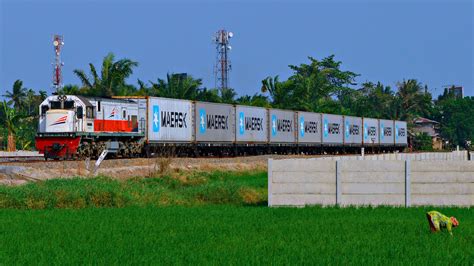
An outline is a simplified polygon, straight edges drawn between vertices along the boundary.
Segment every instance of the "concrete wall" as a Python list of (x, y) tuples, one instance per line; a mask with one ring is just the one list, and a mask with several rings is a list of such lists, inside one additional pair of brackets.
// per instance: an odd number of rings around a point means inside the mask
[(401, 160), (383, 161), (340, 161), (305, 159), (297, 159), (275, 160), (270, 159), (268, 165), (268, 206), (340, 205), (344, 206), (355, 205), (382, 205), (401, 206), (426, 205), (441, 206), (445, 205), (462, 206), (474, 206), (474, 161), (405, 161)]
[(474, 161), (464, 162), (452, 161), (454, 162), (412, 162), (411, 167), (411, 205), (445, 205), (468, 206), (474, 205)]
[(343, 206), (352, 205), (404, 205), (405, 201), (405, 161), (399, 161), (376, 162), (368, 161), (341, 161), (337, 163), (340, 167), (341, 191), (341, 199), (338, 203)]
[(374, 160), (400, 160), (423, 161), (427, 160), (432, 161), (464, 161), (468, 160), (468, 151), (454, 151), (452, 152), (443, 152), (409, 153), (391, 153), (368, 155), (363, 156), (359, 155), (335, 156), (331, 156), (315, 158), (313, 159), (317, 160)]
[(268, 192), (268, 200), (274, 205), (290, 205), (294, 206), (313, 205), (332, 205), (336, 204), (336, 184), (335, 180), (336, 176), (336, 166), (334, 162), (326, 161), (313, 161), (309, 164), (303, 160), (293, 161), (295, 160), (269, 160), (269, 173)]

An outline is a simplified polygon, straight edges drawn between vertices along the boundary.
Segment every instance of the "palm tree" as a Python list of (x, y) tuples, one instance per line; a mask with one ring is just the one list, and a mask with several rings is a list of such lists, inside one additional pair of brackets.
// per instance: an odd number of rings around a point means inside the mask
[(12, 92), (7, 91), (5, 95), (3, 95), (4, 97), (9, 98), (8, 104), (12, 104), (12, 102), (15, 109), (16, 110), (20, 110), (22, 106), (23, 108), (24, 102), (26, 97), (27, 89), (23, 87), (23, 82), (20, 80), (16, 80), (13, 85)]
[(293, 106), (289, 103), (291, 96), (291, 92), (280, 82), (279, 81), (279, 77), (278, 75), (272, 78), (270, 76), (262, 80), (262, 85), (261, 89), (262, 93), (268, 92), (269, 93), (272, 100), (273, 106), (279, 108), (290, 108)]
[(195, 100), (199, 92), (199, 88), (202, 84), (202, 79), (195, 79), (190, 76), (181, 74), (167, 74), (166, 80), (160, 79), (159, 78), (157, 83), (151, 82), (152, 89), (154, 96), (166, 97), (170, 98), (183, 99)]
[(221, 98), (222, 102), (225, 103), (232, 104), (235, 102), (235, 98), (237, 95), (237, 94), (234, 89), (230, 88), (223, 88), (220, 90)]
[(397, 83), (398, 91), (397, 95), (399, 99), (399, 111), (401, 119), (410, 121), (414, 118), (419, 115), (424, 115), (430, 112), (431, 105), (431, 95), (425, 91), (421, 83), (414, 79), (410, 79)]
[(38, 96), (41, 102), (45, 100), (47, 97), (47, 92), (43, 90), (40, 90)]
[(32, 111), (35, 107), (37, 100), (36, 102), (37, 97), (35, 91), (31, 89), (28, 89), (26, 93), (25, 102), (25, 103), (27, 110), (27, 115), (31, 115)]
[(88, 94), (96, 96), (104, 96), (108, 97), (118, 95), (122, 89), (121, 87), (125, 85), (125, 81), (133, 72), (134, 67), (138, 66), (138, 63), (126, 58), (115, 61), (115, 57), (113, 53), (110, 53), (103, 59), (100, 77), (95, 66), (91, 63), (89, 64), (90, 72), (92, 77), (88, 77), (83, 70), (74, 70), (75, 75), (80, 79), (84, 87), (88, 90)]
[(17, 125), (20, 117), (18, 113), (13, 109), (8, 107), (8, 104), (5, 100), (3, 103), (3, 109), (5, 116), (5, 124), (8, 134), (7, 147), (7, 151), (15, 151), (16, 149), (16, 145), (15, 138), (17, 129)]

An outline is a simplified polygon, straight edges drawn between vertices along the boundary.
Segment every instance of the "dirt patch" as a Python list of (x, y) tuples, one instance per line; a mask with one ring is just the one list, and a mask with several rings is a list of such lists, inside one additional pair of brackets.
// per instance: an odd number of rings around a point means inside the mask
[[(121, 179), (136, 177), (147, 177), (170, 173), (177, 173), (179, 175), (187, 171), (212, 171), (216, 170), (229, 171), (266, 170), (268, 158), (279, 159), (301, 157), (309, 157), (305, 156), (263, 155), (265, 156), (255, 156), (228, 158), (174, 158), (163, 160), (159, 158), (143, 159), (145, 158), (133, 159), (113, 159), (103, 161), (96, 174)], [(0, 182), (1, 183), (21, 184), (25, 181), (45, 180), (55, 178), (68, 178), (77, 176), (86, 177), (94, 176), (94, 161), (87, 162), (83, 161), (43, 161), (41, 162), (27, 162), (9, 163), (8, 166), (21, 166), (21, 171), (17, 171), (14, 175), (8, 175), (3, 174), (0, 178), (9, 182)], [(24, 180), (21, 182), (16, 182), (11, 180)]]

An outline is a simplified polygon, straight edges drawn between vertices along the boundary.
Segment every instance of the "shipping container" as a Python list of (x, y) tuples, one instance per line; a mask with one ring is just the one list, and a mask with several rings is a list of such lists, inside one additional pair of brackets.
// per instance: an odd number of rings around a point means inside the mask
[(362, 144), (362, 118), (358, 117), (346, 116), (344, 116), (344, 145), (347, 146), (361, 146)]
[(148, 100), (148, 119), (147, 136), (149, 142), (193, 142), (194, 138), (193, 121), (193, 103), (187, 100), (169, 99), (165, 98), (151, 97)]
[(387, 146), (393, 146), (395, 137), (394, 136), (394, 121), (392, 120), (384, 120), (380, 119), (379, 122), (380, 141), (380, 145)]
[(305, 144), (321, 144), (322, 131), (321, 128), (321, 113), (301, 112), (297, 112), (298, 130), (297, 137), (298, 143)]
[(367, 118), (363, 118), (363, 142), (364, 146), (371, 146), (378, 145), (379, 143), (379, 130), (378, 119)]
[(266, 108), (245, 106), (237, 105), (235, 108), (235, 133), (237, 142), (245, 142), (250, 144), (257, 143), (268, 143), (268, 111)]
[(201, 102), (195, 102), (195, 130), (196, 142), (224, 142), (233, 143), (235, 140), (235, 129), (234, 125), (235, 119), (235, 110), (234, 106), (226, 104), (221, 104)]
[(398, 146), (407, 146), (407, 135), (408, 131), (407, 130), (407, 122), (405, 121), (394, 121), (395, 131), (395, 145)]
[(291, 143), (296, 144), (295, 121), (295, 117), (296, 115), (294, 111), (281, 110), (277, 109), (269, 109), (270, 125), (270, 137), (269, 139), (270, 143)]
[(330, 146), (338, 145), (342, 146), (343, 142), (343, 116), (340, 115), (322, 114), (323, 131), (322, 142), (323, 145), (332, 145)]

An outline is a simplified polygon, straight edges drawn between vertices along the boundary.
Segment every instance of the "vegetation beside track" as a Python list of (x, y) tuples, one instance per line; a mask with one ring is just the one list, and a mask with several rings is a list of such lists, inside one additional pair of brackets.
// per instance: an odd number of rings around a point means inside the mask
[(194, 205), (217, 204), (248, 205), (265, 205), (267, 200), (267, 174), (263, 171), (255, 172), (193, 172), (177, 175), (167, 175), (157, 178), (138, 178), (123, 180), (118, 180), (105, 177), (90, 178), (56, 179), (32, 183), (21, 186), (0, 186), (0, 208), (31, 209), (77, 208), (98, 207), (156, 206), (175, 205)]

